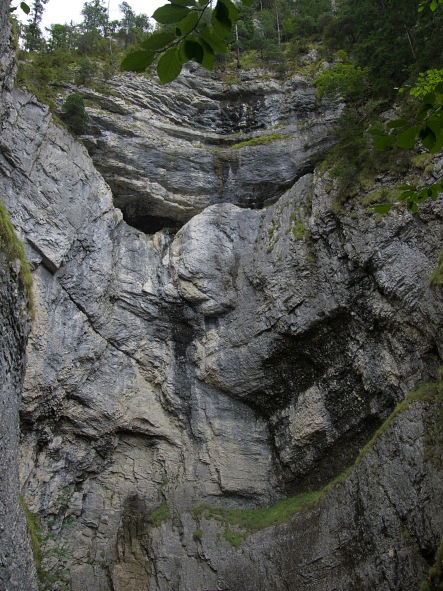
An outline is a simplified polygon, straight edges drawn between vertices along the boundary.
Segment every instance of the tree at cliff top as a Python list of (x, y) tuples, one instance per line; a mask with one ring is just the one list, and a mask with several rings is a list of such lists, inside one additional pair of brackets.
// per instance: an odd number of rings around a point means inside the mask
[(44, 10), (44, 6), (49, 0), (34, 0), (31, 8), (29, 21), (25, 28), (25, 46), (28, 51), (36, 51), (40, 49), (44, 43), (44, 42), (40, 26)]

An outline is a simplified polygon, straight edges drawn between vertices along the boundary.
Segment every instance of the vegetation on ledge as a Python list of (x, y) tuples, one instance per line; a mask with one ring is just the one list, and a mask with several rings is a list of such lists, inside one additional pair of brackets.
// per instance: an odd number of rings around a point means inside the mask
[[(298, 512), (314, 507), (336, 486), (348, 478), (361, 462), (367, 453), (386, 432), (396, 417), (407, 410), (417, 402), (428, 402), (434, 404), (439, 404), (431, 430), (433, 432), (427, 435), (425, 444), (429, 444), (433, 441), (443, 441), (443, 378), (436, 382), (422, 385), (411, 392), (394, 410), (359, 453), (353, 465), (346, 470), (329, 483), (320, 491), (313, 491), (282, 500), (269, 508), (247, 509), (227, 509), (214, 507), (208, 504), (203, 504), (195, 508), (190, 512), (198, 522), (202, 518), (217, 520), (224, 526), (224, 537), (237, 549), (250, 534), (269, 527), (285, 523)], [(193, 537), (196, 540), (201, 540), (203, 532), (200, 526)], [(440, 587), (424, 587), (423, 591), (440, 589)], [(427, 457), (432, 460), (432, 454), (427, 453)]]
[(17, 237), (8, 212), (0, 200), (0, 251), (5, 253), (7, 259), (11, 262), (18, 260), (20, 265), (19, 276), (19, 280), (26, 293), (28, 301), (28, 308), (32, 315), (33, 307), (32, 282), (32, 278), (29, 264), (25, 257), (25, 251), (23, 243)]

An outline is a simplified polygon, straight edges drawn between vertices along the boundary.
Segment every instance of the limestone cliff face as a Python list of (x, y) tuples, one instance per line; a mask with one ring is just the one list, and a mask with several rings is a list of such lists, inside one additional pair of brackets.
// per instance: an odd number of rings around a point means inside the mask
[[(415, 590), (443, 531), (440, 497), (442, 480), (439, 437), (429, 448), (428, 432), (436, 405), (419, 401), (398, 418), (351, 475), (317, 505), (288, 522), (251, 535), (213, 519), (205, 512), (189, 512), (200, 503), (243, 509), (266, 506), (290, 494), (319, 489), (347, 467), (395, 406), (416, 384), (434, 379), (441, 363), (443, 310), (440, 288), (428, 284), (442, 245), (442, 202), (427, 205), (416, 217), (401, 211), (381, 220), (357, 207), (357, 215), (333, 212), (331, 182), (311, 172), (313, 154), (327, 143), (325, 133), (333, 114), (319, 113), (310, 88), (298, 78), (287, 83), (249, 81), (226, 94), (220, 81), (195, 74), (161, 90), (154, 83), (126, 75), (113, 82), (128, 99), (111, 98), (92, 114), (100, 134), (86, 138), (86, 145), (113, 191), (94, 166), (86, 149), (52, 121), (47, 109), (28, 94), (11, 90), (3, 100), (0, 186), (9, 211), (25, 239), (34, 274), (36, 313), (29, 345), (22, 417), (21, 474), (24, 494), (46, 531), (43, 567), (49, 575), (45, 588), (78, 591), (190, 591), (219, 588), (231, 591), (329, 589)], [(231, 148), (232, 144), (272, 130), (280, 122), (275, 143)], [(140, 216), (145, 233), (127, 224), (115, 203), (120, 204), (129, 222)], [(183, 121), (186, 114), (196, 119), (195, 128)]]
[[(35, 570), (24, 517), (19, 500), (19, 471), (18, 467), (19, 423), (19, 407), (25, 367), (24, 362), (26, 342), (30, 326), (25, 291), (19, 281), (20, 262), (7, 254), (5, 230), (1, 220), (0, 226), (0, 426), (0, 591), (33, 591), (37, 588)], [(12, 87), (15, 65), (7, 20), (7, 12), (2, 8), (0, 13), (0, 106), (3, 97)], [(1, 118), (4, 110), (0, 108)]]
[[(211, 204), (225, 203), (254, 208), (260, 207), (268, 200), (277, 198), (305, 173), (313, 170), (312, 157), (330, 144), (325, 131), (338, 113), (320, 109), (315, 97), (315, 89), (299, 76), (280, 84), (259, 72), (250, 75), (244, 74), (235, 84), (225, 82), (220, 75), (185, 70), (179, 81), (166, 86), (160, 86), (150, 79), (130, 74), (117, 76), (109, 82), (111, 95), (104, 96), (87, 88), (80, 89), (91, 105), (88, 109), (94, 134), (84, 139), (95, 165), (112, 188), (115, 204), (121, 208), (127, 221), (149, 233), (168, 227), (177, 228)], [(253, 138), (257, 144), (245, 146), (240, 145)]]

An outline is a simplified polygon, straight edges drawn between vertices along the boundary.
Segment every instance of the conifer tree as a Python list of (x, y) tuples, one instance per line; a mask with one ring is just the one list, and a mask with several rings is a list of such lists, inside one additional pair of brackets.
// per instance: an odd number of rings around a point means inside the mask
[(44, 39), (40, 27), (41, 22), (44, 10), (44, 6), (49, 0), (34, 0), (31, 8), (29, 21), (25, 28), (25, 46), (28, 51), (39, 51), (44, 43)]

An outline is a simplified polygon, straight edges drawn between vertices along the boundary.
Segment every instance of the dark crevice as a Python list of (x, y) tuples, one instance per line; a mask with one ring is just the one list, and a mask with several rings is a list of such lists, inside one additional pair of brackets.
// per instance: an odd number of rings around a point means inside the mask
[(184, 223), (172, 218), (165, 216), (154, 216), (147, 213), (143, 213), (137, 208), (132, 207), (131, 204), (120, 206), (125, 222), (129, 225), (146, 234), (153, 234), (157, 232), (162, 231), (168, 234), (174, 234), (181, 228)]

